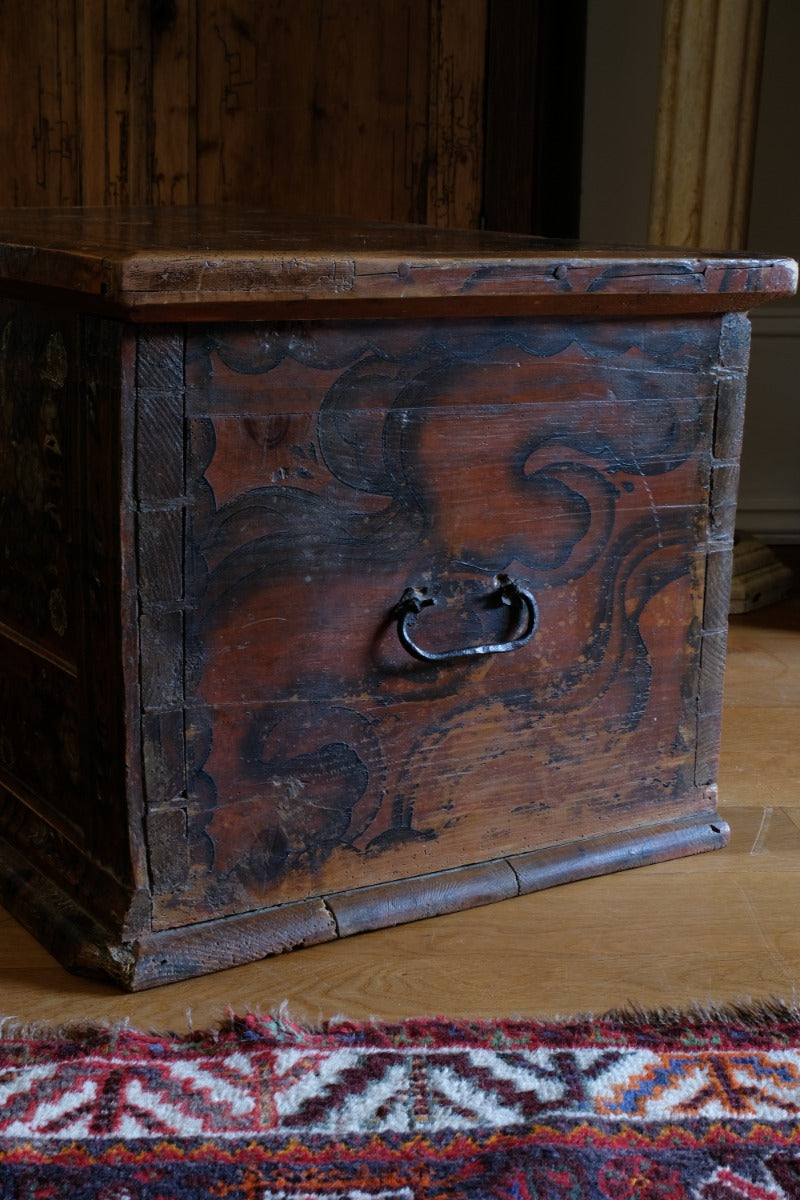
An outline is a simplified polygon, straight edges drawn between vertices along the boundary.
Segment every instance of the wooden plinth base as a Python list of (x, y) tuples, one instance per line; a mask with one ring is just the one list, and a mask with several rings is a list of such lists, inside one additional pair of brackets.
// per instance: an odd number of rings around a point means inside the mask
[(578, 840), (496, 860), (259, 911), (147, 935), (133, 941), (119, 942), (10, 848), (0, 844), (0, 898), (3, 904), (67, 969), (79, 974), (104, 978), (129, 991), (137, 991), (246, 963), (291, 949), (507, 899), (573, 881), (719, 848), (728, 843), (728, 825), (713, 811), (633, 830)]

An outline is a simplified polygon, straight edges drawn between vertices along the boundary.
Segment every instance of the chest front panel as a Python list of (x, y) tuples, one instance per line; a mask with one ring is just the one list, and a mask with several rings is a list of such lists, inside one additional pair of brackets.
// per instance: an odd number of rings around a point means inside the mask
[[(174, 463), (161, 447), (157, 477), (141, 468), (139, 562), (144, 565), (142, 633), (144, 761), (156, 929), (447, 869), (709, 809), (708, 778), (697, 767), (697, 704), (715, 414), (721, 374), (719, 318), (674, 320), (369, 322), (194, 328), (140, 341), (139, 447), (174, 442)], [(415, 645), (446, 660), (422, 661), (400, 644), (397, 605), (409, 588), (429, 602), (402, 622)], [(531, 602), (499, 603), (507, 579)], [(518, 642), (509, 650), (464, 655), (452, 652)]]

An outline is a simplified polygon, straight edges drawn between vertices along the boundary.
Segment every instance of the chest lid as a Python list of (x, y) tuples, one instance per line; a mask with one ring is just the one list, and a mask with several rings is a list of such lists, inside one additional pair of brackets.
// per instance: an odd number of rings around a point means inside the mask
[(521, 235), (397, 225), (341, 219), (287, 218), (252, 209), (164, 207), (23, 209), (0, 211), (0, 295), (64, 299), (85, 309), (137, 321), (328, 317), (462, 315), (591, 315), (719, 312), (748, 309), (769, 299), (792, 294), (797, 287), (797, 265), (792, 259), (651, 248), (599, 248), (574, 242), (557, 242)]

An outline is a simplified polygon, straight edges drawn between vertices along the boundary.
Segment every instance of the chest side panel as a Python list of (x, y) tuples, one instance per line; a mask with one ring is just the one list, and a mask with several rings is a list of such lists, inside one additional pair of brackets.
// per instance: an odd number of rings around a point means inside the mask
[[(200, 329), (186, 344), (185, 408), (186, 475), (149, 500), (139, 562), (154, 561), (150, 617), (169, 632), (150, 644), (159, 684), (144, 695), (144, 727), (159, 731), (148, 761), (155, 925), (169, 926), (454, 867), (709, 809), (708, 779), (696, 780), (702, 629), (715, 413), (720, 382), (720, 320), (692, 320), (326, 324)], [(410, 586), (436, 601), (407, 622), (418, 642), (434, 653), (515, 639), (514, 614), (496, 600), (499, 579), (509, 576), (536, 600), (537, 632), (514, 651), (440, 662), (420, 662), (399, 644), (395, 605)], [(141, 437), (158, 411), (140, 405)]]
[(5, 301), (0, 309), (0, 608), (0, 826), (8, 843), (85, 907), (113, 923), (126, 921), (133, 878), (126, 790), (121, 635), (120, 539), (121, 399), (124, 351), (120, 324), (36, 304)]

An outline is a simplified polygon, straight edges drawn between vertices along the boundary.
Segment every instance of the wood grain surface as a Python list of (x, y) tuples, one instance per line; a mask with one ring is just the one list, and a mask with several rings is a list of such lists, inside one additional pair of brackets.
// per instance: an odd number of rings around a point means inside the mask
[(0, 122), (0, 150), (8, 167), (0, 181), (0, 205), (258, 204), (279, 212), (317, 213), (475, 227), (479, 224), (483, 185), (483, 119), (487, 25), (487, 0), (401, 0), (377, 5), (368, 0), (188, 0), (132, 5), (125, 0), (48, 0), (44, 4), (4, 6), (1, 100), (10, 119)]
[[(73, 970), (104, 973), (133, 989), (330, 938), (724, 844), (727, 829), (714, 813), (725, 643), (726, 570), (732, 543), (749, 321), (732, 310), (792, 289), (797, 268), (788, 260), (665, 257), (657, 252), (598, 252), (518, 237), (338, 222), (280, 221), (252, 211), (130, 208), (6, 213), (0, 220), (2, 450), (0, 537), (8, 570), (0, 592), (1, 811), (4, 899)], [(352, 319), (358, 302), (380, 304), (391, 320)], [(449, 317), (420, 316), (429, 301), (442, 300)], [(327, 302), (338, 319), (309, 320)], [(492, 313), (476, 318), (471, 298)]]
[[(713, 815), (725, 633), (717, 593), (705, 620), (706, 556), (730, 547), (732, 509), (713, 503), (718, 472), (735, 471), (736, 436), (726, 424), (739, 418), (735, 387), (742, 388), (747, 354), (747, 319), (704, 317), (627, 322), (514, 320), (149, 327), (135, 334), (104, 318), (69, 316), (53, 334), (35, 305), (7, 308), (5, 378), (23, 419), (34, 366), (45, 407), (68, 378), (92, 401), (71, 438), (86, 443), (80, 488), (64, 516), (91, 586), (69, 584), (74, 624), (80, 635), (74, 700), (38, 695), (48, 714), (15, 707), (20, 677), (40, 661), (39, 645), (7, 616), (7, 636), (22, 664), (6, 691), (14, 760), (5, 767), (5, 835), (22, 859), (8, 860), (5, 896), (77, 970), (104, 969), (135, 987), (299, 944), (534, 888), (721, 843)], [(417, 635), (435, 651), (512, 641), (516, 624), (492, 597), (511, 571), (533, 599), (539, 628), (513, 652), (432, 665), (409, 658), (395, 632), (394, 606), (410, 586), (436, 602)], [(39, 745), (48, 719), (61, 728), (71, 711), (72, 742), (61, 739), (61, 763), (13, 749)], [(54, 934), (24, 860), (65, 892)], [(70, 771), (74, 807), (46, 790)], [(36, 348), (16, 365), (19, 336)], [(20, 482), (8, 498), (24, 508), (27, 494)], [(118, 459), (108, 451), (117, 440), (131, 449)], [(114, 791), (101, 816), (94, 797)], [(45, 530), (52, 515), (31, 510)]]
[(795, 999), (800, 985), (800, 940), (793, 903), (800, 843), (800, 765), (796, 736), (800, 691), (800, 596), (733, 620), (730, 630), (720, 769), (721, 813), (731, 823), (731, 842), (725, 850), (588, 880), (503, 902), (358, 936), (132, 995), (122, 995), (109, 985), (72, 976), (6, 912), (0, 911), (0, 1011), (23, 1021), (127, 1021), (139, 1028), (183, 1031), (219, 1023), (229, 1010), (271, 1012), (285, 1003), (294, 1018), (313, 1022), (324, 1017), (402, 1019), (409, 1016), (440, 1014), (453, 1017), (558, 1016), (622, 1006), (669, 1007), (770, 998)]
[(126, 0), (49, 0), (26, 6), (16, 0), (3, 6), (4, 35), (0, 48), (0, 151), (5, 167), (0, 182), (0, 206), (47, 206), (156, 204), (259, 205), (275, 212), (331, 215), (466, 228), (501, 228), (574, 238), (578, 232), (585, 0), (515, 0), (493, 5), (482, 0), (179, 0), (132, 4)]
[(6, 210), (0, 213), (0, 284), (5, 293), (57, 299), (69, 291), (71, 304), (142, 321), (321, 317), (364, 316), (374, 311), (383, 316), (556, 314), (575, 315), (685, 313), (743, 310), (796, 289), (797, 265), (790, 259), (679, 255), (655, 249), (610, 250), (513, 235), (330, 220), (279, 219), (262, 210), (195, 208), (129, 208), (121, 215), (110, 209)]

